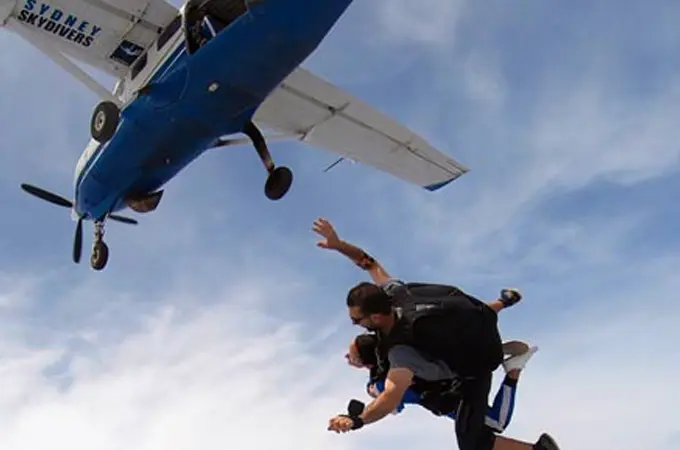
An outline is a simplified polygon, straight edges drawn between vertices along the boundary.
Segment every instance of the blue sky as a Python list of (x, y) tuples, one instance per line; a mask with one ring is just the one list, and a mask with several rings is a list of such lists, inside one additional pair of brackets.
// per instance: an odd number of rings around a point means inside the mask
[(501, 315), (502, 335), (531, 341), (540, 347), (521, 379), (515, 415), (506, 435), (529, 440), (548, 429), (565, 448), (676, 449), (680, 443), (675, 406), (680, 399), (677, 319), (680, 265), (677, 204), (680, 128), (679, 5), (662, 0), (626, 5), (612, 1), (562, 3), (419, 0), (377, 0), (356, 2), (305, 66), (405, 123), (472, 170), (442, 191), (430, 193), (359, 165), (340, 165), (325, 175), (321, 171), (335, 156), (297, 144), (272, 144), (274, 160), (295, 170), (295, 185), (283, 202), (272, 203), (263, 196), (264, 172), (249, 146), (205, 154), (168, 185), (161, 207), (135, 227), (110, 223), (106, 232), (112, 260), (101, 274), (69, 261), (74, 224), (68, 212), (29, 197), (18, 188), (24, 180), (70, 196), (73, 167), (88, 138), (88, 125), (96, 97), (15, 35), (0, 32), (0, 126), (4, 140), (0, 161), (0, 201), (4, 207), (0, 254), (0, 448), (16, 450), (57, 449), (198, 450), (230, 445), (245, 449), (387, 449), (394, 445), (455, 448), (452, 424), (414, 408), (356, 433), (338, 436), (325, 430), (328, 418), (341, 411), (349, 398), (363, 395), (364, 374), (344, 365), (344, 346), (356, 332), (345, 315), (344, 292), (364, 275), (340, 256), (316, 248), (311, 223), (319, 215), (333, 220), (342, 236), (378, 256), (396, 277), (454, 283), (488, 300), (506, 285), (521, 287), (526, 301)]

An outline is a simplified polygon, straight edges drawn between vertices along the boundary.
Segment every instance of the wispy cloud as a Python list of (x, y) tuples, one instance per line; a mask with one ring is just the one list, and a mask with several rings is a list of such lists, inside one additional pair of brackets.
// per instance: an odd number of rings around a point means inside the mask
[[(222, 299), (207, 306), (190, 290), (178, 290), (173, 297), (158, 298), (158, 307), (133, 331), (129, 330), (127, 320), (98, 322), (98, 330), (91, 330), (85, 322), (43, 347), (25, 347), (19, 334), (12, 337), (14, 351), (5, 353), (0, 369), (3, 381), (2, 409), (2, 446), (15, 449), (52, 448), (88, 448), (92, 446), (115, 449), (182, 448), (213, 448), (215, 444), (232, 442), (242, 448), (313, 448), (321, 446), (337, 449), (349, 448), (353, 439), (341, 441), (325, 429), (327, 417), (340, 410), (352, 393), (361, 392), (361, 376), (345, 368), (340, 343), (321, 349), (334, 355), (327, 359), (308, 348), (316, 342), (318, 328), (282, 323), (258, 306), (277, 285), (262, 277), (249, 283), (251, 295), (236, 284), (222, 292), (213, 292)], [(59, 364), (62, 369), (46, 377), (44, 371)], [(87, 344), (74, 349), (73, 340)], [(139, 309), (131, 308), (129, 314), (139, 314)], [(346, 376), (337, 377), (337, 373), (347, 370)], [(242, 302), (229, 301), (238, 297)]]
[(488, 299), (504, 285), (517, 285), (526, 292), (525, 302), (501, 315), (503, 336), (530, 340), (541, 347), (522, 378), (514, 422), (506, 434), (532, 440), (544, 429), (556, 435), (564, 448), (616, 447), (622, 450), (667, 450), (679, 436), (672, 409), (679, 397), (676, 343), (677, 237), (659, 218), (676, 207), (672, 196), (653, 193), (677, 191), (678, 132), (675, 123), (679, 90), (674, 60), (678, 10), (672, 6), (623, 8), (617, 3), (547, 6), (530, 1), (492, 8), (489, 2), (356, 2), (307, 65), (405, 123), (473, 170), (439, 193), (424, 192), (361, 166), (343, 166), (321, 176), (328, 154), (298, 145), (273, 145), (275, 158), (296, 170), (295, 187), (284, 201), (272, 204), (262, 197), (263, 171), (250, 148), (213, 153), (198, 160), (169, 185), (159, 210), (142, 218), (139, 228), (111, 225), (106, 231), (112, 259), (105, 272), (95, 273), (69, 263), (73, 222), (18, 191), (18, 183), (27, 179), (69, 196), (72, 166), (87, 139), (87, 127), (95, 97), (16, 38), (0, 35), (9, 50), (0, 56), (3, 105), (0, 118), (6, 141), (0, 162), (7, 212), (3, 222), (0, 288), (0, 447), (11, 449), (202, 449), (227, 444), (241, 448), (328, 449), (454, 446), (453, 424), (414, 408), (357, 433), (339, 436), (326, 431), (326, 421), (353, 396), (363, 397), (364, 374), (346, 367), (341, 354), (354, 330), (345, 316), (344, 293), (362, 274), (338, 256), (317, 250), (309, 226), (317, 214), (331, 218), (343, 236), (374, 252), (396, 276), (452, 282)]
[[(341, 354), (348, 338), (345, 331), (329, 329), (324, 340), (319, 342), (319, 323), (304, 317), (286, 324), (268, 311), (271, 305), (294, 298), (295, 293), (269, 296), (280, 285), (269, 277), (247, 279), (247, 288), (226, 278), (222, 289), (209, 292), (196, 284), (175, 288), (173, 294), (153, 297), (154, 307), (145, 312), (134, 306), (146, 293), (133, 294), (124, 308), (128, 314), (86, 319), (43, 344), (26, 346), (23, 333), (7, 333), (4, 321), (2, 373), (3, 385), (0, 444), (19, 450), (37, 448), (90, 447), (143, 449), (161, 446), (172, 450), (213, 447), (218, 442), (232, 442), (244, 448), (349, 448), (360, 444), (385, 448), (417, 435), (418, 443), (433, 445), (453, 441), (452, 425), (445, 419), (436, 419), (412, 407), (404, 414), (351, 435), (337, 436), (325, 430), (326, 420), (352, 397), (363, 398), (363, 373), (346, 367)], [(674, 382), (678, 363), (673, 346), (678, 337), (673, 324), (676, 304), (671, 300), (657, 302), (658, 308), (650, 310), (647, 301), (679, 287), (676, 281), (644, 271), (641, 278), (623, 294), (613, 285), (597, 293), (605, 299), (617, 294), (621, 307), (596, 303), (577, 303), (565, 319), (531, 332), (506, 325), (532, 308), (530, 302), (500, 316), (507, 335), (536, 341), (541, 347), (521, 381), (514, 422), (507, 435), (532, 440), (546, 428), (559, 437), (563, 446), (603, 445), (616, 442), (621, 449), (636, 449), (657, 438), (659, 445), (675, 430), (672, 409), (680, 393)], [(558, 294), (554, 309), (564, 308), (564, 298)], [(85, 298), (95, 296), (98, 289), (77, 294)], [(653, 418), (646, 417), (650, 407), (659, 413)], [(103, 299), (103, 306), (114, 306), (112, 299)], [(203, 299), (206, 294), (214, 296), (207, 306)], [(638, 427), (623, 427), (619, 424), (634, 422)], [(80, 309), (77, 302), (62, 307)]]

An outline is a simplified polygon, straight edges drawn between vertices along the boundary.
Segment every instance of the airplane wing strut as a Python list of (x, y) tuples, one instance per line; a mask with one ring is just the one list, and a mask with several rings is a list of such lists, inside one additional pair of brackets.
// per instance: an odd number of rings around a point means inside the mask
[(105, 87), (77, 65), (65, 56), (57, 49), (43, 41), (40, 36), (26, 31), (24, 27), (13, 18), (10, 18), (7, 26), (21, 36), (54, 62), (60, 66), (90, 89), (101, 98), (114, 102), (117, 106), (121, 107), (122, 103), (120, 99), (116, 97)]

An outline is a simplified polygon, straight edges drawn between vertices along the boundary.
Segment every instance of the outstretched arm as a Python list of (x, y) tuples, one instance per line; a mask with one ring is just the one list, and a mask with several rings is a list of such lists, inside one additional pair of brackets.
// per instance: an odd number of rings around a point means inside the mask
[(362, 249), (347, 242), (340, 239), (330, 222), (322, 218), (318, 218), (314, 223), (313, 230), (326, 239), (318, 242), (317, 245), (322, 248), (335, 250), (344, 255), (357, 265), (368, 272), (375, 283), (381, 285), (386, 283), (390, 280), (390, 276), (378, 261)]
[[(375, 400), (385, 389), (385, 380), (378, 380), (374, 382), (369, 381), (367, 388), (367, 393)], [(404, 396), (397, 407), (391, 414), (397, 414), (401, 413), (404, 409), (406, 403), (417, 403), (418, 396), (412, 390), (407, 390), (404, 395)]]
[(360, 416), (364, 424), (373, 423), (383, 418), (398, 409), (405, 394), (412, 382), (413, 374), (409, 369), (402, 368), (392, 369), (388, 372), (384, 385), (384, 390), (368, 405)]

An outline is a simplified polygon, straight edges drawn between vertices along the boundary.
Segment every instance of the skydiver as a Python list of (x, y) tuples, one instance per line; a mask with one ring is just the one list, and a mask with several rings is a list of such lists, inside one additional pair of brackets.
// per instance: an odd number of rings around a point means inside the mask
[[(456, 411), (455, 429), (459, 450), (558, 450), (557, 446), (549, 436), (543, 434), (535, 444), (518, 441), (494, 434), (485, 424), (492, 373), (503, 361), (502, 343), (497, 328), (497, 310), (453, 286), (421, 283), (406, 283), (392, 278), (382, 265), (363, 250), (340, 239), (330, 222), (319, 217), (314, 223), (313, 230), (324, 238), (316, 246), (342, 253), (371, 276), (373, 283), (362, 282), (350, 289), (347, 298), (348, 313), (353, 323), (375, 333), (379, 341), (377, 356), (378, 363), (387, 368), (384, 391), (359, 413), (339, 415), (330, 419), (328, 429), (337, 432), (347, 432), (382, 419), (397, 408), (407, 390), (417, 379), (432, 382), (457, 379), (461, 382), (457, 387), (460, 397)], [(504, 289), (499, 301), (504, 309), (519, 302), (521, 297), (517, 291)]]
[[(506, 374), (499, 388), (492, 405), (488, 409), (485, 420), (486, 425), (496, 433), (502, 433), (509, 424), (513, 413), (517, 385), (520, 374), (529, 360), (538, 349), (535, 345), (531, 347), (521, 341), (507, 342), (509, 356), (502, 364)], [(350, 344), (348, 352), (345, 356), (348, 362), (352, 367), (369, 370), (370, 374), (366, 387), (367, 394), (373, 398), (377, 398), (385, 389), (385, 369), (380, 370), (376, 356), (377, 340), (375, 334), (362, 334), (355, 337)], [(440, 407), (456, 403), (458, 395), (455, 389), (450, 392), (451, 397), (442, 401), (426, 401), (423, 405), (423, 395), (409, 387), (400, 403), (392, 413), (397, 414), (402, 412), (406, 404), (418, 404), (439, 416), (446, 416), (455, 421), (456, 414), (455, 410), (448, 410)], [(520, 349), (516, 352), (512, 347)], [(456, 379), (450, 381), (455, 384)]]

